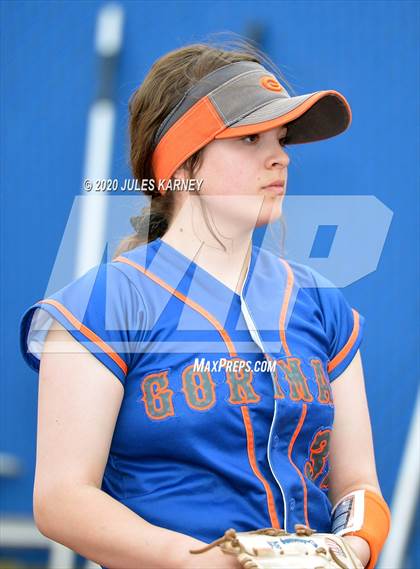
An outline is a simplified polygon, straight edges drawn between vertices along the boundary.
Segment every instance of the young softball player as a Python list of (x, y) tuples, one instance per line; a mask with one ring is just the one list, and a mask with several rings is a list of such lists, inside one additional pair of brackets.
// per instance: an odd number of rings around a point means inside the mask
[(333, 90), (291, 97), (258, 52), (247, 46), (234, 50), (199, 44), (176, 49), (157, 60), (130, 102), (131, 166), (135, 179), (147, 189), (147, 207), (131, 220), (136, 232), (123, 241), (111, 262), (103, 263), (27, 310), (21, 321), (21, 346), (25, 359), (39, 374), (39, 403), (34, 505), (35, 522), (42, 533), (110, 569), (239, 567), (238, 561), (215, 548), (197, 557), (189, 552), (221, 536), (230, 526), (241, 532), (269, 526), (294, 531), (295, 524), (304, 524), (318, 531), (343, 534), (365, 567), (373, 568), (389, 528), (389, 512), (378, 485), (360, 351), (364, 319), (326, 279), (308, 267), (288, 260), (252, 243), (253, 230), (280, 220), (288, 181), (288, 145), (322, 140), (345, 131), (352, 115), (345, 97)]

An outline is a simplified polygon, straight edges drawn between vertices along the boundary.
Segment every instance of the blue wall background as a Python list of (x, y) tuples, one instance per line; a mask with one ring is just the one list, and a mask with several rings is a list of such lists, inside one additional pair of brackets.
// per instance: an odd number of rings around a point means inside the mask
[[(244, 34), (250, 25), (258, 23), (264, 28), (263, 49), (271, 56), (298, 94), (331, 87), (345, 94), (353, 110), (353, 122), (349, 131), (340, 137), (293, 150), (288, 185), (289, 194), (373, 194), (395, 213), (376, 272), (343, 289), (348, 301), (366, 317), (367, 325), (362, 351), (376, 449), (377, 465), (385, 499), (391, 500), (415, 398), (418, 378), (418, 279), (419, 99), (419, 2), (404, 1), (301, 1), (272, 2), (222, 1), (216, 2), (122, 1), (126, 18), (123, 50), (118, 71), (116, 96), (117, 124), (111, 177), (129, 178), (126, 129), (128, 97), (144, 77), (154, 60), (171, 49), (203, 39), (209, 32), (229, 31)], [(25, 308), (44, 295), (73, 200), (81, 192), (88, 108), (96, 92), (97, 63), (93, 45), (96, 17), (103, 2), (2, 2), (1, 7), (2, 46), (1, 53), (1, 192), (2, 238), (1, 307), (3, 318), (1, 375), (2, 382), (0, 451), (17, 455), (23, 467), (20, 477), (4, 481), (1, 495), (0, 514), (31, 514), (36, 432), (37, 376), (25, 366), (18, 349), (18, 322)]]

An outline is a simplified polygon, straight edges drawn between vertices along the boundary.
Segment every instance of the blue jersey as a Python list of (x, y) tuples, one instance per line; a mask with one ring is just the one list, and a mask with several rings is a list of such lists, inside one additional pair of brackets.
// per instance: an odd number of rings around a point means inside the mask
[(329, 444), (334, 415), (331, 384), (351, 362), (361, 342), (364, 318), (349, 306), (341, 292), (319, 274), (304, 265), (289, 262), (253, 244), (250, 264), (240, 295), (171, 246), (159, 238), (96, 267), (46, 299), (37, 302), (26, 311), (21, 322), (21, 350), (29, 366), (38, 371), (44, 337), (53, 317), (113, 373), (123, 385), (124, 394), (117, 421), (101, 488), (150, 523), (211, 542), (231, 526), (240, 532), (273, 525), (293, 532), (295, 523), (304, 523), (321, 532), (331, 531), (331, 504), (328, 498)]

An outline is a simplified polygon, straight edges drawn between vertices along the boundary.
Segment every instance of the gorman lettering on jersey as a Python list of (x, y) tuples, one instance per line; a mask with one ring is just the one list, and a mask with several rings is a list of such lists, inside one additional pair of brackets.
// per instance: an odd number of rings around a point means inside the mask
[(241, 531), (270, 526), (293, 530), (296, 523), (304, 523), (321, 532), (331, 530), (331, 504), (328, 497), (329, 444), (334, 415), (331, 384), (351, 362), (361, 342), (364, 318), (349, 306), (341, 292), (320, 275), (306, 266), (286, 261), (254, 245), (248, 271), (240, 296), (164, 241), (157, 239), (95, 268), (51, 296), (28, 308), (21, 320), (21, 350), (26, 361), (37, 372), (46, 332), (54, 317), (117, 377), (123, 386), (124, 392), (101, 488), (153, 524), (190, 535), (208, 543), (221, 535), (229, 526)]

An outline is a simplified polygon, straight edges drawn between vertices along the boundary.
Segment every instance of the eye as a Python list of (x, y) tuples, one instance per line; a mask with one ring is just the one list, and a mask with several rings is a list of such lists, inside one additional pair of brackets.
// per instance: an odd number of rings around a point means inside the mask
[[(254, 133), (256, 134), (252, 134), (242, 137), (241, 140), (249, 142), (250, 144), (254, 144), (258, 141), (260, 137), (260, 133)], [(285, 147), (287, 142), (287, 135), (284, 136), (280, 138), (279, 137), (279, 142), (282, 147)]]
[(242, 140), (247, 141), (245, 140), (249, 140), (251, 143), (251, 144), (255, 142), (259, 139), (259, 134), (257, 133), (255, 134), (251, 134), (243, 137)]
[(287, 143), (287, 136), (285, 136), (279, 139), (280, 146), (285, 147)]

